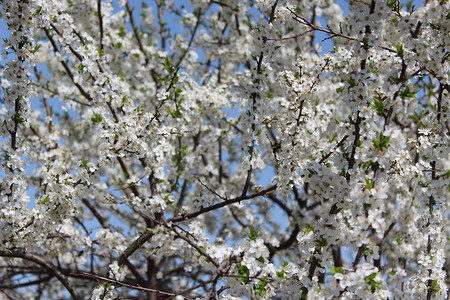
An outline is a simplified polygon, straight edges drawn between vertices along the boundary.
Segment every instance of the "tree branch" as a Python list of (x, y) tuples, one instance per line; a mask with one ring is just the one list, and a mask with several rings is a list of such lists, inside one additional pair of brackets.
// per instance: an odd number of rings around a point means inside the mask
[(231, 204), (239, 202), (245, 200), (254, 198), (260, 196), (266, 196), (266, 194), (276, 189), (276, 185), (274, 185), (270, 187), (261, 191), (250, 195), (244, 196), (239, 196), (235, 198), (224, 201), (207, 207), (203, 208), (196, 212), (175, 217), (168, 219), (167, 222), (178, 222), (194, 218), (202, 214), (221, 208)]
[(52, 265), (41, 258), (35, 255), (26, 253), (22, 251), (16, 250), (8, 250), (4, 251), (0, 250), (0, 256), (5, 257), (10, 257), (21, 258), (35, 263), (41, 266), (51, 274), (55, 276), (64, 286), (71, 295), (73, 299), (80, 300), (82, 299), (78, 294), (70, 283), (67, 279), (65, 275), (63, 274)]
[(175, 297), (180, 294), (166, 292), (154, 289), (153, 289), (137, 286), (120, 281), (92, 274), (84, 273), (71, 273), (70, 276), (87, 278), (92, 280), (108, 282), (118, 285), (138, 290), (149, 292), (153, 292), (161, 296), (166, 296)]

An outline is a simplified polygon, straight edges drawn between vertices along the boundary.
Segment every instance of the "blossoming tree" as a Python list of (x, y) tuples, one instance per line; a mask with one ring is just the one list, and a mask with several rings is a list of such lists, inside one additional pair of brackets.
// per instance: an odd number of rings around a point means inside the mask
[[(347, 14), (332, 0), (299, 1), (295, 0), (223, 0), (157, 1), (135, 8), (133, 1), (69, 0), (2, 0), (2, 17), (12, 34), (3, 43), (3, 59), (0, 74), (2, 90), (1, 107), (0, 293), (4, 299), (317, 299), (446, 299), (450, 266), (447, 260), (449, 176), (450, 2), (443, 0), (413, 5), (391, 0), (349, 0)], [(321, 51), (321, 39), (334, 43), (333, 51)]]

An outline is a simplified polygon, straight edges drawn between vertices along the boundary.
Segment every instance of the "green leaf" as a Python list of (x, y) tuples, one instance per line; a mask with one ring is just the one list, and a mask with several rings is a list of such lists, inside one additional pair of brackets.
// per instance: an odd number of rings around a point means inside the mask
[[(260, 296), (265, 296), (267, 290), (266, 287), (268, 283), (269, 282), (265, 281), (260, 280), (256, 289), (255, 288), (255, 293), (258, 294), (262, 295)], [(268, 278), (267, 274), (264, 278), (266, 281)]]
[(35, 46), (31, 51), (31, 53), (35, 53), (40, 49), (41, 45), (39, 44)]
[(386, 150), (390, 140), (390, 138), (389, 136), (385, 136), (381, 133), (380, 133), (378, 141), (377, 139), (373, 139), (373, 144), (375, 148), (381, 151), (382, 151)]
[(406, 87), (399, 92), (399, 95), (404, 99), (411, 98), (415, 98), (415, 97), (418, 92), (418, 90), (416, 91), (411, 91), (407, 85)]
[(49, 203), (50, 199), (48, 194), (44, 199), (39, 201), (38, 203), (42, 204), (46, 204)]
[[(238, 269), (238, 273), (240, 276), (244, 276), (248, 277), (250, 273), (248, 268), (244, 265), (243, 264), (239, 264)], [(246, 284), (249, 282), (249, 278), (241, 277), (238, 279), (240, 280)]]
[(369, 160), (370, 161), (360, 163), (359, 166), (360, 168), (367, 169), (371, 167), (374, 163), (373, 162)]
[(165, 57), (164, 62), (162, 64), (165, 70), (170, 74), (173, 72), (173, 68), (174, 69), (172, 64), (170, 60), (168, 59), (170, 58)]
[(365, 188), (370, 190), (371, 189), (373, 188), (373, 179), (371, 179), (365, 178), (365, 182), (366, 182)]
[(363, 47), (364, 49), (368, 49), (370, 47), (368, 41), (368, 40), (365, 36), (363, 39)]
[(375, 278), (378, 274), (378, 272), (376, 272), (369, 275), (365, 278), (365, 281), (371, 288), (372, 295), (376, 290), (376, 289), (380, 289), (380, 286), (381, 282), (373, 280), (375, 279)]
[(433, 29), (437, 30), (441, 28), (438, 27), (434, 24), (433, 23), (429, 23), (429, 26)]
[(348, 84), (349, 84), (349, 88), (354, 88), (352, 87), (356, 86), (355, 80), (351, 77), (351, 78), (347, 80)]
[(42, 7), (37, 7), (39, 8), (35, 11), (34, 16), (40, 15), (42, 10)]
[(395, 8), (396, 0), (388, 0), (387, 5), (389, 8), (393, 9)]
[(378, 116), (383, 116), (384, 108), (384, 104), (382, 100), (378, 100), (376, 98), (374, 101), (374, 105), (371, 107), (376, 110)]
[(428, 289), (435, 291), (439, 291), (441, 289), (437, 286), (438, 282), (438, 279), (434, 279), (432, 282), (431, 286), (428, 286)]
[(20, 112), (15, 112), (14, 117), (13, 115), (13, 120), (15, 124), (18, 124), (23, 125), (25, 122), (25, 118), (23, 118), (20, 114)]
[(314, 232), (314, 226), (312, 226), (308, 224), (307, 225), (305, 228), (302, 228), (302, 231), (306, 233), (310, 232)]
[(341, 273), (343, 273), (343, 268), (341, 267), (336, 267), (330, 266), (332, 267), (329, 267), (330, 272), (334, 275), (334, 274), (339, 273), (343, 274)]
[(316, 243), (322, 247), (325, 247), (327, 244), (327, 239), (323, 238), (321, 239), (319, 239), (315, 240)]
[(122, 38), (125, 36), (126, 32), (125, 33), (125, 29), (122, 25), (119, 29), (119, 31), (118, 35)]
[(308, 169), (309, 175), (314, 175), (318, 174), (317, 171), (313, 170), (315, 169), (308, 168), (307, 171)]
[(307, 288), (303, 286), (301, 289), (302, 293), (300, 297), (300, 299), (307, 299), (308, 290)]
[(398, 44), (400, 45), (395, 45), (396, 51), (397, 49), (397, 54), (399, 57), (403, 57), (404, 55), (404, 51), (403, 44)]
[(82, 161), (82, 163), (83, 167), (87, 167), (88, 163), (88, 161), (83, 158), (81, 161)]
[(249, 226), (250, 232), (251, 233), (246, 233), (250, 240), (251, 240), (255, 241), (257, 237), (257, 235), (260, 230), (261, 229), (255, 230), (255, 228), (251, 225)]
[(347, 171), (344, 165), (341, 170), (339, 175), (343, 177), (346, 177), (347, 173)]
[(93, 118), (92, 116), (91, 121), (94, 123), (92, 124), (97, 124), (101, 122), (103, 119), (101, 115), (99, 114), (94, 112), (93, 114)]
[(283, 270), (276, 272), (277, 277), (281, 278), (279, 279), (284, 279), (285, 277), (286, 272)]
[(424, 188), (428, 187), (428, 184), (421, 181), (420, 182), (419, 180), (418, 185)]

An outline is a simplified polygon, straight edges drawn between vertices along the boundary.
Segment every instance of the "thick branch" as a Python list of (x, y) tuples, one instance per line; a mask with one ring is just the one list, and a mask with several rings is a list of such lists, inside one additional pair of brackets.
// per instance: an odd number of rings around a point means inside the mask
[(143, 245), (154, 235), (152, 231), (147, 231), (140, 236), (132, 243), (128, 246), (126, 250), (119, 256), (118, 260), (117, 260), (119, 265), (123, 265), (126, 261), (129, 256), (130, 256)]
[(99, 46), (102, 51), (103, 49), (103, 33), (104, 35), (103, 28), (103, 21), (101, 9), (101, 0), (97, 0), (97, 7), (98, 13), (99, 27), (100, 35)]
[(190, 219), (192, 219), (202, 214), (221, 208), (241, 201), (244, 200), (255, 198), (259, 196), (266, 196), (266, 194), (276, 189), (276, 185), (272, 186), (259, 192), (250, 195), (244, 196), (239, 196), (235, 198), (224, 201), (207, 207), (203, 208), (196, 212), (184, 215), (171, 218), (166, 221), (168, 222), (178, 222)]

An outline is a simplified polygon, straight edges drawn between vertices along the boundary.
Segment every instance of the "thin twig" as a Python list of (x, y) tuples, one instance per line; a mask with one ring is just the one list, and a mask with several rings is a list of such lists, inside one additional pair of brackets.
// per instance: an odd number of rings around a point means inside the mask
[(179, 238), (185, 241), (192, 247), (201, 255), (208, 259), (215, 267), (219, 267), (219, 263), (217, 262), (199, 246), (188, 238), (182, 234), (179, 233), (175, 228), (175, 227), (180, 228), (180, 227), (174, 224), (171, 224), (171, 226), (167, 225), (167, 223), (166, 222), (165, 226), (173, 231), (177, 236), (177, 238)]
[(212, 189), (210, 188), (199, 179), (201, 178), (195, 177), (195, 179), (197, 179), (201, 185), (207, 189), (209, 191), (221, 199), (225, 201), (227, 201), (227, 198), (222, 196)]
[[(73, 83), (77, 88), (79, 91), (89, 102), (93, 100), (93, 99), (89, 94), (89, 93), (85, 91), (81, 85), (75, 82), (74, 76), (69, 67), (65, 61), (62, 60), (60, 61), (69, 77)], [(59, 50), (53, 38), (47, 29), (44, 29), (46, 35), (52, 45), (54, 52), (59, 52)]]
[(315, 31), (315, 29), (311, 29), (299, 34), (298, 34), (294, 36), (287, 37), (281, 38), (266, 38), (263, 40), (268, 41), (279, 41), (293, 39), (300, 37), (309, 33)]
[[(363, 41), (357, 38), (353, 37), (340, 33), (335, 32), (335, 31), (330, 28), (326, 29), (319, 26), (313, 24), (306, 19), (300, 16), (292, 10), (289, 8), (287, 8), (291, 13), (295, 15), (295, 16), (294, 20), (298, 21), (298, 22), (307, 26), (315, 30), (330, 34), (330, 38), (339, 37), (340, 37), (344, 38), (348, 40), (357, 41), (361, 43), (363, 43)], [(380, 45), (377, 46), (381, 48), (388, 51), (392, 53), (397, 53), (397, 51), (388, 47)]]
[(180, 294), (166, 292), (154, 289), (146, 288), (134, 285), (120, 281), (92, 274), (84, 273), (71, 273), (70, 276), (88, 278), (93, 279), (99, 281), (104, 281), (108, 282), (122, 286), (139, 290), (151, 292), (154, 292), (160, 295), (175, 297)]
[(6, 292), (1, 289), (0, 288), (0, 292), (4, 294), (8, 299), (9, 300), (15, 300), (13, 298), (9, 296)]
[(130, 20), (131, 25), (138, 44), (140, 50), (143, 54), (145, 58), (145, 64), (146, 66), (149, 62), (149, 59), (143, 45), (142, 39), (139, 32), (138, 28), (134, 19), (132, 7), (131, 6), (129, 0), (127, 0), (126, 4), (126, 8), (128, 12)]
[(178, 70), (178, 68), (181, 64), (186, 55), (190, 49), (197, 31), (200, 24), (201, 16), (201, 9), (198, 9), (197, 14), (196, 13), (197, 20), (191, 35), (190, 39), (186, 48), (183, 52), (175, 66), (174, 65), (175, 70)]

